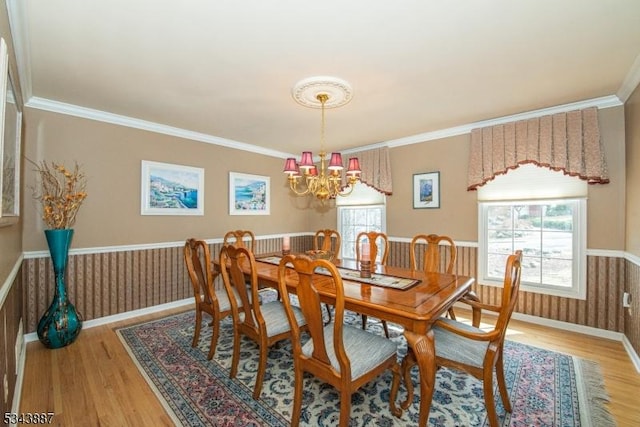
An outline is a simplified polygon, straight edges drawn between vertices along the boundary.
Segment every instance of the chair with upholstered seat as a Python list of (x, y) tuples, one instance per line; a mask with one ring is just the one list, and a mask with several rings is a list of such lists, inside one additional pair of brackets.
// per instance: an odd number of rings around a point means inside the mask
[[(518, 250), (507, 258), (504, 277), (501, 301), (499, 305), (492, 305), (474, 301), (467, 302), (479, 310), (486, 310), (498, 313), (493, 329), (489, 331), (451, 319), (443, 318), (438, 319), (433, 327), (437, 367), (446, 367), (464, 371), (483, 381), (483, 390), (487, 414), (491, 427), (499, 426), (495, 405), (493, 390), (494, 370), (497, 380), (498, 387), (505, 410), (511, 413), (511, 406), (506, 386), (504, 374), (503, 350), (506, 331), (517, 300), (521, 277), (521, 268), (522, 252)], [(406, 400), (403, 404), (404, 409), (411, 403), (413, 394), (413, 386), (410, 377), (410, 369), (416, 362), (413, 352), (409, 352), (401, 364), (408, 391)]]
[[(359, 266), (361, 259), (361, 244), (366, 240), (368, 241), (370, 250), (370, 257), (372, 265), (372, 272), (378, 257), (378, 252), (380, 252), (380, 264), (386, 267), (389, 256), (389, 243), (388, 236), (384, 233), (372, 231), (370, 232), (360, 232), (356, 238), (356, 261)], [(382, 319), (382, 323), (386, 337), (389, 337), (387, 322)], [(366, 330), (367, 319), (367, 315), (362, 315), (362, 328)]]
[[(344, 323), (345, 303), (343, 284), (341, 277), (335, 265), (324, 259), (312, 259), (304, 255), (300, 256), (288, 255), (281, 260), (278, 268), (279, 288), (283, 298), (286, 313), (291, 326), (295, 377), (294, 382), (294, 397), (291, 422), (292, 427), (298, 426), (302, 410), (304, 377), (306, 372), (335, 387), (340, 392), (340, 426), (345, 427), (349, 424), (351, 408), (351, 395), (368, 382), (390, 369), (393, 375), (389, 396), (391, 413), (397, 417), (401, 415), (401, 410), (395, 407), (395, 400), (399, 385), (400, 373), (397, 358), (397, 343), (379, 335), (348, 325)], [(300, 308), (307, 322), (310, 339), (303, 344), (301, 340), (301, 332), (297, 324), (297, 314), (289, 299), (288, 286), (286, 280), (294, 275), (287, 274), (288, 262), (297, 273), (296, 293)], [(321, 309), (321, 298), (318, 287), (326, 289), (329, 285), (335, 290), (335, 321), (324, 326)], [(320, 276), (314, 272), (319, 268), (325, 269), (331, 276)]]
[[(291, 337), (291, 328), (282, 301), (274, 301), (261, 304), (258, 295), (258, 280), (254, 255), (248, 248), (231, 245), (226, 245), (221, 248), (220, 257), (221, 274), (226, 290), (230, 294), (234, 291), (239, 298), (231, 298), (231, 309), (234, 321), (234, 347), (230, 377), (234, 378), (237, 373), (240, 354), (241, 336), (246, 336), (258, 344), (259, 348), (259, 365), (253, 394), (253, 398), (257, 400), (260, 396), (267, 363), (268, 348), (278, 342)], [(304, 329), (305, 325), (304, 318), (298, 308), (293, 308), (299, 327)], [(249, 288), (245, 283), (245, 273), (249, 276)]]
[(340, 234), (337, 230), (329, 229), (323, 229), (321, 230), (317, 230), (314, 236), (314, 250), (321, 250), (333, 252), (334, 258), (339, 258), (340, 251), (341, 245), (341, 238)]
[(184, 244), (184, 258), (188, 273), (193, 289), (195, 300), (195, 311), (196, 315), (194, 336), (191, 347), (196, 347), (200, 336), (202, 317), (203, 311), (212, 317), (212, 334), (208, 359), (213, 359), (219, 336), (219, 326), (222, 319), (232, 314), (230, 301), (226, 289), (216, 290), (214, 286), (214, 275), (211, 268), (211, 260), (209, 246), (204, 240), (190, 238)]

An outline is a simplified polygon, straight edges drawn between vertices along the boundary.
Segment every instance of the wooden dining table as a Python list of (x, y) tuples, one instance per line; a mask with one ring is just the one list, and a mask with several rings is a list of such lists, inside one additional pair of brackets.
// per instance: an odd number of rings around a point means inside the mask
[[(419, 427), (426, 427), (435, 384), (436, 371), (434, 334), (431, 329), (432, 324), (469, 290), (474, 282), (474, 278), (453, 274), (431, 273), (403, 268), (376, 264), (372, 269), (373, 274), (414, 280), (418, 282), (405, 289), (369, 284), (343, 278), (346, 309), (400, 325), (404, 328), (404, 335), (408, 343), (408, 350), (415, 354), (420, 376), (420, 392)], [(256, 267), (259, 285), (278, 289), (278, 266), (274, 262), (274, 254), (256, 255)], [(330, 278), (318, 273), (319, 292), (324, 303), (331, 304), (335, 303), (335, 292)], [(353, 260), (332, 260), (338, 268), (359, 271), (359, 265)], [(297, 273), (289, 268), (286, 272), (286, 283), (291, 292), (295, 293), (297, 281)], [(214, 270), (220, 271), (219, 260), (214, 260)], [(406, 407), (412, 402), (404, 402), (402, 406)]]

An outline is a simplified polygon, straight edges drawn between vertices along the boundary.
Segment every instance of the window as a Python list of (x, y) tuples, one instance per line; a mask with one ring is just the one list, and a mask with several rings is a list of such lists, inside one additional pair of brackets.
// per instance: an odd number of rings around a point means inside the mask
[[(499, 177), (485, 186), (487, 191), (479, 192), (479, 227), (480, 233), (478, 274), (480, 284), (502, 285), (504, 276), (504, 266), (508, 255), (520, 248), (523, 252), (521, 290), (582, 299), (586, 298), (586, 197), (568, 197), (586, 195), (586, 185), (568, 190), (580, 179), (528, 164)], [(494, 200), (510, 196), (512, 200)], [(555, 198), (546, 198), (553, 191)]]
[(357, 183), (352, 194), (344, 198), (338, 198), (336, 201), (338, 218), (337, 219), (338, 229), (341, 235), (341, 258), (348, 259), (355, 259), (355, 243), (357, 235), (361, 232), (375, 231), (382, 232), (386, 232), (386, 217), (385, 196), (372, 188), (364, 184)]

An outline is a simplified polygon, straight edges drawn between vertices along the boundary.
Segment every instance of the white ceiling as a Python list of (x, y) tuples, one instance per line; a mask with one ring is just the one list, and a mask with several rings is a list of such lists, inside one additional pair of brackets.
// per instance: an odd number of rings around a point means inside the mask
[(348, 81), (354, 89), (353, 98), (346, 106), (326, 111), (326, 148), (348, 150), (365, 146), (414, 142), (479, 122), (561, 105), (578, 103), (610, 105), (624, 101), (636, 85), (640, 71), (640, 0), (399, 0), (302, 1), (231, 0), (8, 0), (23, 95), (27, 105), (167, 132), (214, 143), (266, 151), (274, 155), (320, 149), (320, 110), (299, 106), (291, 96), (291, 89), (300, 79), (320, 75), (334, 76)]

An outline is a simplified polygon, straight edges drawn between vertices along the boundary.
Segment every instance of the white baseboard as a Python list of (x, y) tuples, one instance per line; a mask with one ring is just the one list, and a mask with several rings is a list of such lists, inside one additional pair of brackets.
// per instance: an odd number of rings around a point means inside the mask
[[(193, 304), (193, 297), (169, 303), (128, 312), (104, 317), (83, 322), (83, 328), (90, 328), (118, 321), (128, 319), (169, 309)], [(12, 409), (13, 413), (19, 413), (21, 394), (24, 377), (24, 371), (26, 359), (26, 343), (38, 340), (37, 333), (33, 333), (25, 334), (22, 343), (22, 347), (19, 360), (15, 362), (18, 364), (17, 375), (12, 404)]]
[(18, 414), (19, 412), (21, 400), (21, 394), (24, 376), (24, 371), (26, 360), (26, 340), (23, 339), (21, 343), (21, 347), (19, 359), (16, 360), (17, 366), (16, 385), (15, 385), (12, 403), (12, 412)]
[[(83, 322), (83, 329), (104, 325), (118, 321), (130, 319), (144, 315), (158, 312), (173, 308), (194, 304), (194, 300), (193, 297), (145, 308), (118, 314), (107, 316)], [(25, 335), (24, 341), (27, 342), (38, 341), (37, 332), (33, 332)]]
[(630, 342), (626, 336), (627, 335), (623, 335), (623, 337), (622, 342), (631, 360), (635, 367), (637, 372), (640, 373), (640, 358)]
[(511, 318), (518, 320), (538, 325), (546, 326), (554, 328), (583, 334), (616, 341), (621, 342), (624, 334), (617, 332), (610, 331), (561, 321), (548, 319), (540, 317), (514, 312)]

